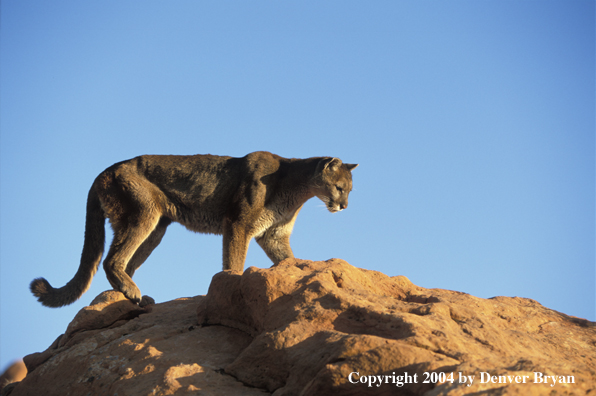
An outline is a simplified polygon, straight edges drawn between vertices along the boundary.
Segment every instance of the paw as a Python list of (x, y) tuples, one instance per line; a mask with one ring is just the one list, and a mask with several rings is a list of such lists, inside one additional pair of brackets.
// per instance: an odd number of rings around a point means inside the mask
[(134, 303), (136, 304), (140, 304), (142, 300), (141, 293), (139, 289), (134, 285), (130, 285), (127, 287), (122, 287), (121, 292), (130, 300)]
[(139, 304), (140, 307), (144, 307), (148, 305), (153, 305), (155, 304), (155, 300), (152, 297), (145, 295), (144, 296), (143, 295)]

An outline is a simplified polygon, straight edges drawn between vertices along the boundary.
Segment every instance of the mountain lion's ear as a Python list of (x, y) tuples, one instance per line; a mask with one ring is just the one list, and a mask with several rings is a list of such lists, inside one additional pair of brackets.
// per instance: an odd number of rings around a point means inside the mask
[(351, 171), (360, 165), (358, 164), (346, 164), (348, 163), (345, 164), (348, 170)]
[(338, 158), (325, 158), (324, 160), (323, 158), (319, 164), (319, 167), (322, 163), (323, 164), (322, 168), (323, 170), (328, 169), (331, 171), (335, 171), (342, 165), (342, 161)]

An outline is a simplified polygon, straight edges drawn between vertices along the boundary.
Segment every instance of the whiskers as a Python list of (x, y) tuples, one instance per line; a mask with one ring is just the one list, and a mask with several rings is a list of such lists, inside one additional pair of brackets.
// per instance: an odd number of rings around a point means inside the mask
[(323, 203), (316, 206), (320, 207), (324, 207), (326, 210), (330, 210), (331, 206), (330, 205), (330, 198), (326, 196), (320, 195), (322, 196), (317, 196), (322, 202)]
[(321, 204), (320, 202), (317, 206), (316, 204), (317, 207), (325, 210), (328, 211), (328, 206), (325, 204), (321, 202)]
[(329, 199), (326, 199), (323, 203), (319, 203), (317, 206), (317, 207), (322, 208), (332, 213), (336, 213), (342, 210), (336, 207), (337, 206), (332, 205)]

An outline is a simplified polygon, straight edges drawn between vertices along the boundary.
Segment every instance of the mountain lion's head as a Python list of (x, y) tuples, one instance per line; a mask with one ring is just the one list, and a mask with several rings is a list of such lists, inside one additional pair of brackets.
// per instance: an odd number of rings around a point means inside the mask
[(316, 173), (314, 179), (314, 185), (315, 195), (325, 203), (328, 210), (333, 213), (346, 209), (348, 205), (348, 196), (352, 189), (352, 178), (351, 171), (356, 168), (359, 164), (346, 164), (337, 158), (324, 158), (318, 163)]

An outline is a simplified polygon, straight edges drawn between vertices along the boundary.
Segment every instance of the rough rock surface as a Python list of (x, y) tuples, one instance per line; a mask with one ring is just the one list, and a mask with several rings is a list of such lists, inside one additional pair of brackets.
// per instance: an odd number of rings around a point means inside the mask
[(21, 381), (27, 375), (27, 370), (22, 360), (18, 360), (11, 364), (0, 376), (0, 389), (2, 389), (6, 386), (13, 383)]
[(83, 395), (162, 395), (195, 394), (200, 389), (210, 395), (261, 395), (262, 391), (250, 388), (220, 370), (232, 362), (240, 352), (250, 344), (252, 337), (236, 329), (217, 326), (201, 328), (197, 327), (196, 306), (204, 296), (176, 300), (147, 307), (143, 309), (132, 303), (119, 292), (109, 291), (101, 294), (90, 305), (81, 310), (69, 325), (65, 334), (59, 337), (47, 351), (23, 358), (30, 374), (9, 394), (16, 395), (78, 396)]
[[(116, 292), (104, 292), (89, 306), (79, 312), (64, 334), (45, 352), (27, 356), (24, 360), (29, 372), (26, 378), (11, 389), (10, 395), (208, 395), (420, 395), (509, 394), (513, 395), (596, 394), (596, 323), (552, 311), (529, 299), (500, 297), (484, 299), (453, 291), (416, 287), (404, 276), (390, 277), (378, 272), (356, 268), (339, 259), (317, 262), (289, 259), (270, 269), (249, 268), (242, 274), (225, 271), (215, 275), (207, 295), (139, 308)], [(537, 379), (544, 381), (548, 375), (548, 383), (535, 383)]]

